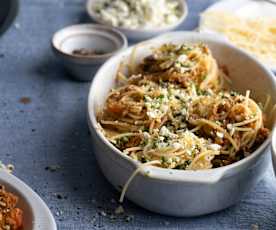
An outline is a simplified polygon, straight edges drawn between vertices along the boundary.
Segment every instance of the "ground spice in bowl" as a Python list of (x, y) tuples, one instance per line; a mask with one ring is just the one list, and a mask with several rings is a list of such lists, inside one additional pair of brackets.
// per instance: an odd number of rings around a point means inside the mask
[(81, 49), (76, 49), (72, 51), (73, 56), (74, 55), (81, 56), (90, 57), (88, 56), (102, 55), (106, 53), (107, 52), (105, 52), (102, 50), (98, 50), (83, 48), (79, 48)]

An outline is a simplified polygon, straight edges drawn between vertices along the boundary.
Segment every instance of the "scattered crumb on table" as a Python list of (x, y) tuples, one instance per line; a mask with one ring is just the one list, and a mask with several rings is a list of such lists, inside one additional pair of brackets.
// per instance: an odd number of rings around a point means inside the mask
[(27, 104), (31, 103), (31, 98), (27, 97), (21, 97), (19, 100), (19, 102), (23, 104)]

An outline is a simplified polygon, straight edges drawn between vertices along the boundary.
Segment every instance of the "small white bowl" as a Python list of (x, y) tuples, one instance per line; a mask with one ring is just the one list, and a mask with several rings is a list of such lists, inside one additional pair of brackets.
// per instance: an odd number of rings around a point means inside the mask
[[(238, 202), (244, 194), (249, 193), (250, 189), (260, 180), (271, 162), (270, 151), (270, 138), (268, 138), (258, 149), (249, 156), (235, 163), (220, 168), (194, 171), (169, 169), (150, 166), (144, 168), (132, 181), (126, 193), (127, 198), (137, 204), (149, 210), (163, 214), (175, 216), (196, 216), (215, 212), (226, 208)], [(254, 57), (226, 42), (211, 35), (188, 32), (172, 32), (145, 42), (136, 49), (136, 59), (140, 60), (150, 53), (151, 49), (165, 43), (173, 43), (177, 44), (202, 42), (208, 45), (219, 65), (227, 66), (233, 83), (233, 89), (243, 93), (250, 89), (252, 97), (257, 101), (264, 102), (267, 94), (271, 95), (271, 104), (276, 104), (276, 80), (272, 72), (260, 63)], [(140, 163), (123, 154), (106, 139), (99, 129), (96, 117), (98, 111), (103, 107), (110, 89), (114, 87), (117, 68), (120, 63), (129, 59), (133, 46), (108, 60), (96, 74), (91, 86), (88, 101), (88, 120), (94, 147), (94, 153), (103, 173), (113, 186), (119, 190), (127, 180)], [(267, 126), (272, 129), (272, 121)]]
[[(186, 18), (188, 14), (188, 7), (186, 1), (187, 0), (178, 0), (180, 4), (182, 14), (178, 21), (174, 24), (158, 28), (142, 28), (132, 29), (124, 27), (112, 27), (119, 30), (123, 33), (130, 39), (135, 41), (139, 41), (148, 39), (153, 37), (164, 33), (175, 29), (183, 23)], [(89, 16), (96, 22), (105, 25), (111, 26), (104, 21), (99, 18), (95, 13), (93, 9), (93, 5), (100, 0), (87, 0), (86, 9)]]
[[(127, 46), (127, 40), (125, 36), (120, 32), (115, 29), (108, 27), (100, 25), (90, 24), (79, 24), (77, 25), (73, 25), (62, 29), (55, 33), (52, 39), (52, 47), (54, 52), (57, 56), (62, 62), (66, 68), (77, 80), (84, 81), (89, 81), (93, 79), (94, 74), (97, 70), (105, 61), (116, 53), (126, 48)], [(88, 56), (84, 56), (76, 54), (72, 54), (74, 50), (78, 50), (81, 49), (98, 50), (103, 51), (104, 54), (95, 54)]]
[(0, 168), (0, 184), (5, 186), (7, 191), (12, 193), (17, 196), (18, 196), (19, 200), (17, 207), (23, 211), (23, 229), (30, 230), (58, 230), (53, 216), (47, 206), (39, 196), (30, 188), (23, 182), (11, 174)]

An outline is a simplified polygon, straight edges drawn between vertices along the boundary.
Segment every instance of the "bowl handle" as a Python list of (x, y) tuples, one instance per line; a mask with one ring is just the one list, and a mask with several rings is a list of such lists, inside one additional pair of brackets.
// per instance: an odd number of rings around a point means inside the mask
[(274, 170), (275, 175), (276, 177), (276, 131), (274, 127), (274, 130), (272, 134), (272, 141), (271, 148), (272, 158), (272, 162)]
[(222, 168), (219, 170), (214, 171), (212, 170), (203, 170), (197, 171), (189, 170), (185, 170), (185, 177), (181, 172), (177, 172), (177, 170), (171, 170), (173, 171), (168, 170), (164, 171), (161, 169), (154, 168), (156, 169), (152, 171), (152, 166), (147, 166), (145, 167), (141, 167), (139, 171), (141, 174), (150, 178), (157, 179), (162, 179), (171, 181), (182, 182), (192, 183), (199, 184), (197, 183), (204, 184), (209, 184), (209, 185), (217, 183), (226, 173), (226, 172), (227, 171)]

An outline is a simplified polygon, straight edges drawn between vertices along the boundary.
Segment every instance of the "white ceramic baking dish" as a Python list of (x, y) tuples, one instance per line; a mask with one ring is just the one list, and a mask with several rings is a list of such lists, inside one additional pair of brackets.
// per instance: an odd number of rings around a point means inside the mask
[[(238, 202), (241, 198), (243, 194), (248, 193), (253, 186), (262, 178), (263, 174), (271, 162), (270, 149), (270, 137), (253, 153), (246, 158), (231, 165), (215, 169), (196, 171), (171, 170), (150, 166), (146, 167), (132, 182), (129, 187), (126, 194), (127, 198), (137, 204), (149, 210), (163, 214), (177, 216), (196, 216), (215, 212), (226, 208)], [(150, 48), (169, 42), (178, 43), (189, 42), (203, 42), (207, 44), (220, 65), (227, 66), (233, 83), (233, 89), (243, 93), (247, 90), (251, 90), (252, 97), (258, 101), (264, 102), (269, 93), (272, 99), (272, 104), (276, 104), (276, 83), (272, 72), (247, 53), (211, 35), (200, 34), (191, 32), (172, 32), (145, 42), (140, 45), (136, 52), (136, 59), (139, 61), (146, 55), (150, 53)], [(102, 133), (99, 131), (96, 119), (96, 112), (102, 108), (109, 91), (115, 84), (114, 79), (120, 62), (129, 58), (132, 48), (130, 48), (107, 61), (96, 74), (91, 86), (88, 101), (88, 115), (89, 125), (91, 130), (95, 155), (102, 171), (105, 176), (116, 189), (120, 190), (130, 176), (137, 167), (139, 163), (124, 155), (105, 139)], [(268, 126), (272, 129), (272, 119)]]

